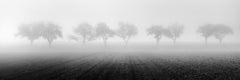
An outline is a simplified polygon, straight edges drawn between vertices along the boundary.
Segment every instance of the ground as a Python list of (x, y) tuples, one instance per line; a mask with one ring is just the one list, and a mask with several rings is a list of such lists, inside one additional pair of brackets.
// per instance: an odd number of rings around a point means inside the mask
[[(240, 80), (240, 56), (238, 51), (230, 50), (227, 51), (222, 49), (218, 49), (221, 51), (211, 50), (201, 50), (191, 50), (175, 48), (175, 51), (163, 51), (167, 49), (160, 51), (144, 50), (132, 51), (128, 50), (124, 51), (116, 51), (114, 50), (110, 51), (104, 50), (89, 52), (91, 51), (83, 52), (66, 52), (46, 53), (49, 54), (54, 54), (65, 55), (63, 56), (40, 56), (23, 59), (19, 60), (4, 62), (1, 63), (0, 72), (0, 79), (3, 80)], [(32, 54), (44, 54), (43, 53), (36, 53), (29, 53)], [(70, 54), (72, 56), (65, 56)]]

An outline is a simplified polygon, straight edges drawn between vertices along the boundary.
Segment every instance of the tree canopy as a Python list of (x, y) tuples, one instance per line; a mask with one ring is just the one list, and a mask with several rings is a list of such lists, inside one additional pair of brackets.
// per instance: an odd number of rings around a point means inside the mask
[(232, 29), (228, 26), (223, 24), (206, 24), (204, 25), (199, 27), (197, 31), (197, 32), (201, 33), (202, 36), (205, 37), (205, 42), (207, 45), (207, 41), (208, 37), (213, 36), (221, 42), (219, 43), (222, 43), (222, 39), (228, 34), (229, 34), (233, 33)]
[(137, 34), (137, 27), (135, 25), (127, 23), (119, 23), (119, 27), (117, 31), (115, 32), (117, 32), (117, 36), (118, 36), (124, 40), (125, 44), (128, 44), (129, 39)]
[(92, 26), (93, 25), (91, 25), (87, 23), (83, 23), (79, 24), (77, 28), (74, 29), (74, 33), (80, 36), (81, 36), (82, 40), (82, 43), (85, 44), (87, 40), (88, 41), (93, 40), (95, 33), (94, 35), (94, 30)]
[(176, 43), (176, 39), (180, 37), (180, 36), (183, 32), (184, 28), (184, 26), (180, 24), (171, 24), (173, 25), (169, 25), (167, 30), (169, 31), (165, 31), (165, 35), (170, 38), (172, 39), (174, 44)]
[(165, 30), (162, 26), (156, 25), (151, 26), (150, 28), (146, 28), (148, 29), (146, 30), (148, 35), (153, 35), (156, 40), (157, 45), (159, 45), (159, 41), (164, 33), (166, 29)]
[(26, 37), (29, 41), (30, 39), (31, 45), (32, 45), (34, 41), (35, 40), (41, 37), (41, 30), (43, 25), (40, 23), (34, 23), (30, 24), (23, 24), (18, 27), (18, 31), (20, 31), (15, 35), (17, 36)]
[(232, 34), (233, 33), (232, 29), (228, 26), (223, 24), (216, 24), (215, 26), (215, 30), (213, 35), (214, 35), (215, 38), (219, 40), (220, 43), (222, 43), (222, 39), (228, 34)]
[(28, 24), (23, 24), (18, 27), (19, 32), (15, 35), (18, 36), (26, 37), (31, 41), (31, 45), (34, 41), (35, 40), (39, 38), (42, 37), (42, 38), (47, 40), (49, 44), (49, 46), (51, 45), (53, 41), (59, 37), (62, 37), (62, 33), (59, 26), (53, 23), (49, 22), (47, 23), (40, 22), (36, 23)]
[(48, 41), (50, 47), (52, 43), (55, 39), (56, 39), (60, 37), (61, 38), (62, 37), (62, 33), (60, 29), (61, 29), (61, 27), (53, 23), (49, 22), (45, 24), (44, 25), (41, 31), (41, 36)]
[(114, 31), (110, 29), (108, 25), (105, 23), (98, 23), (97, 25), (96, 32), (96, 36), (100, 38), (104, 41), (104, 45), (106, 46), (107, 44), (107, 40), (111, 37), (113, 37), (115, 33), (114, 32)]

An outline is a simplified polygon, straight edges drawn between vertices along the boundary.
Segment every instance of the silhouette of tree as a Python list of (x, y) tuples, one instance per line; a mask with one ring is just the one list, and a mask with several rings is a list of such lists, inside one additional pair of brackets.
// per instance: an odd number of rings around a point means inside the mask
[(159, 45), (159, 41), (164, 33), (164, 29), (165, 30), (162, 26), (155, 25), (151, 27), (146, 30), (148, 35), (153, 35), (156, 40), (156, 44)]
[(216, 24), (214, 27), (214, 37), (219, 40), (220, 43), (222, 43), (222, 39), (228, 34), (232, 34), (233, 33), (232, 29), (228, 26), (223, 24)]
[(62, 28), (57, 25), (53, 23), (49, 23), (51, 22), (44, 24), (44, 28), (43, 26), (42, 31), (41, 33), (42, 37), (48, 41), (49, 45), (50, 48), (52, 43), (52, 42), (58, 38), (61, 37), (62, 39), (62, 33), (60, 29), (60, 28)]
[(208, 38), (214, 34), (214, 25), (212, 24), (206, 24), (204, 25), (199, 27), (197, 31), (199, 33), (205, 38), (205, 44), (209, 43), (208, 42), (207, 39), (208, 41)]
[(86, 23), (81, 23), (74, 31), (76, 34), (82, 37), (82, 43), (85, 44), (87, 40), (88, 41), (93, 40), (94, 36), (94, 30), (92, 26), (90, 24)]
[(117, 32), (117, 36), (118, 36), (123, 39), (124, 43), (127, 45), (130, 38), (131, 38), (137, 34), (137, 29), (135, 25), (126, 23), (119, 23), (119, 29), (115, 32)]
[(18, 27), (19, 32), (15, 35), (18, 36), (19, 36), (28, 38), (30, 41), (31, 45), (33, 45), (34, 40), (39, 39), (37, 38), (41, 37), (41, 33), (40, 35), (41, 31), (43, 25), (40, 23), (33, 23), (31, 24), (23, 24)]
[(172, 39), (174, 44), (176, 43), (176, 39), (180, 37), (180, 36), (183, 32), (184, 26), (179, 24), (175, 24), (168, 26), (168, 30), (167, 28), (168, 31), (165, 31), (165, 36), (166, 36)]
[(96, 32), (96, 36), (101, 38), (103, 41), (105, 48), (107, 45), (107, 40), (111, 37), (113, 37), (115, 33), (114, 32), (114, 31), (110, 29), (108, 25), (105, 23), (100, 23), (98, 24), (97, 25)]

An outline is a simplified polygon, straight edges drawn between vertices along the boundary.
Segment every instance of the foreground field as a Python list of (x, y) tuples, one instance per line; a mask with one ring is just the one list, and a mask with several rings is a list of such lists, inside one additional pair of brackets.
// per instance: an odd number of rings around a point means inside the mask
[[(66, 57), (40, 57), (33, 59), (28, 59), (20, 61), (10, 64), (11, 63), (6, 64), (2, 64), (0, 71), (0, 76), (1, 80), (180, 80), (178, 79), (187, 80), (239, 80), (240, 74), (240, 57), (237, 52), (227, 53), (224, 56), (224, 53), (215, 53), (215, 55), (209, 55), (205, 56), (197, 55), (181, 55), (182, 53), (178, 53), (179, 55), (160, 55), (157, 53), (143, 53), (145, 52), (139, 53), (128, 52), (122, 53), (107, 53), (101, 52), (103, 53), (88, 53), (76, 56)], [(206, 52), (201, 54), (207, 54)], [(173, 54), (172, 52), (168, 54)]]

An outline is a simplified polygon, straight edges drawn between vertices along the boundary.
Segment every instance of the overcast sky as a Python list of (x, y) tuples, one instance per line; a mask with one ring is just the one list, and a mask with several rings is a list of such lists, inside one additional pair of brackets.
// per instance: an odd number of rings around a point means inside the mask
[[(12, 44), (16, 43), (29, 42), (25, 39), (21, 38), (15, 38), (14, 35), (17, 31), (17, 28), (20, 24), (27, 23), (45, 21), (50, 21), (58, 24), (63, 27), (63, 32), (65, 36), (72, 34), (72, 29), (82, 22), (88, 22), (93, 25), (95, 25), (100, 22), (106, 22), (112, 29), (116, 29), (118, 26), (118, 22), (126, 22), (134, 24), (139, 28), (139, 34), (131, 41), (155, 41), (152, 37), (146, 35), (145, 29), (153, 25), (161, 25), (165, 27), (171, 24), (177, 23), (185, 25), (185, 30), (182, 36), (178, 40), (178, 42), (203, 42), (204, 39), (198, 34), (196, 32), (197, 27), (206, 23), (222, 23), (228, 25), (234, 29), (234, 35), (224, 38), (225, 42), (236, 42), (240, 40), (238, 37), (240, 36), (239, 31), (240, 33), (240, 0), (0, 0), (0, 44)], [(163, 37), (162, 42), (171, 42), (171, 40)], [(120, 41), (119, 38), (115, 37), (110, 41)], [(217, 41), (215, 38), (210, 38), (211, 42)], [(67, 41), (66, 36), (63, 40), (58, 41)]]

